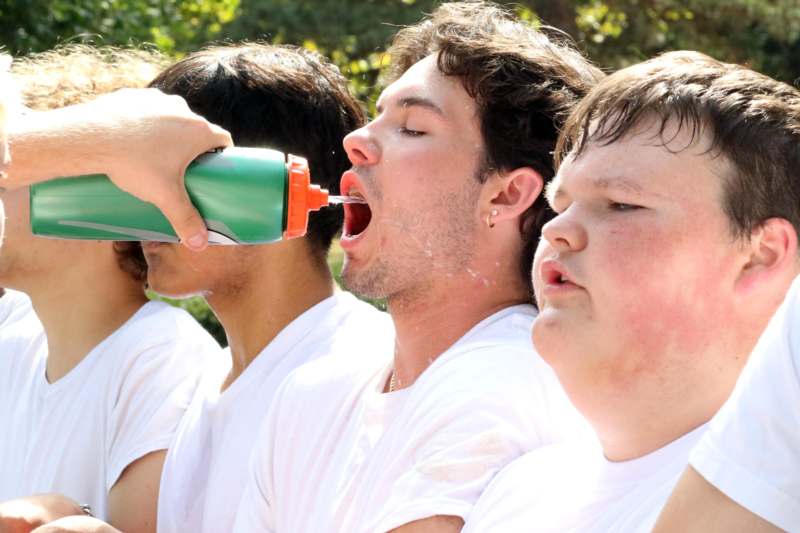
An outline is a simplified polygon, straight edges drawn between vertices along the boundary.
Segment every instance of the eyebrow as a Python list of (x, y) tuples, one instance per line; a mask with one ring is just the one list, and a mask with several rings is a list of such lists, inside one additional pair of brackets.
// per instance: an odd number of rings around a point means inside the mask
[[(397, 102), (397, 106), (402, 108), (413, 107), (421, 107), (429, 110), (443, 117), (446, 116), (444, 112), (438, 105), (428, 98), (416, 96), (404, 97)], [(380, 114), (384, 108), (383, 103), (379, 101), (376, 105), (376, 109)]]
[[(618, 176), (616, 177), (599, 177), (589, 180), (590, 185), (594, 188), (603, 190), (616, 189), (620, 189), (637, 196), (643, 196), (648, 195), (661, 196), (651, 191), (645, 191), (643, 187), (637, 183), (622, 177)], [(557, 183), (561, 183), (557, 176), (545, 187), (545, 198), (551, 206), (555, 199), (561, 195), (565, 194), (563, 190), (557, 187)]]
[(644, 189), (637, 183), (622, 177), (599, 177), (590, 181), (595, 188), (606, 190), (617, 188), (640, 196), (645, 194)]

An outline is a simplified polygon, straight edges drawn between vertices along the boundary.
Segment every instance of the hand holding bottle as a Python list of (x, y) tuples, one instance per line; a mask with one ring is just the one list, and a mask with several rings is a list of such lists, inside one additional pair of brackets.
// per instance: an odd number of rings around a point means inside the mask
[(168, 96), (155, 89), (123, 89), (87, 103), (47, 112), (31, 113), (11, 119), (12, 160), (7, 177), (0, 186), (12, 188), (60, 176), (100, 173), (107, 174), (118, 187), (158, 207), (174, 227), (181, 241), (191, 249), (200, 250), (206, 246), (208, 235), (202, 219), (190, 201), (184, 185), (184, 173), (188, 165), (201, 153), (233, 144), (229, 134), (191, 111), (183, 99), (177, 96)]

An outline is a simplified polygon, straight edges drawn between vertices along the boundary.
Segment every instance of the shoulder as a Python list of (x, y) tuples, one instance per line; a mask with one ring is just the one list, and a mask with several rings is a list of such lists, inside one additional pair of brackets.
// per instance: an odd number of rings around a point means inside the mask
[[(26, 372), (41, 357), (46, 357), (46, 338), (44, 328), (30, 305), (14, 308), (13, 316), (7, 316), (7, 321), (0, 323), (0, 366), (4, 369), (3, 374), (7, 374), (14, 368)], [(7, 294), (0, 299), (1, 301), (10, 296)]]
[[(204, 329), (189, 313), (184, 310), (159, 301), (150, 301), (140, 308), (134, 316), (124, 326), (130, 333), (145, 333), (152, 337), (163, 338), (165, 339), (205, 333)], [(211, 337), (207, 334), (201, 336), (204, 340)]]
[(278, 394), (282, 398), (310, 395), (314, 397), (324, 398), (327, 403), (335, 402), (337, 399), (360, 394), (375, 378), (383, 369), (388, 369), (392, 359), (392, 351), (387, 349), (366, 349), (355, 345), (352, 351), (348, 352), (338, 350), (326, 356), (302, 365), (295, 370), (285, 379)]
[(390, 365), (394, 347), (394, 327), (389, 315), (347, 293), (337, 293), (330, 303), (327, 313), (336, 318), (322, 329), (330, 328), (330, 336), (324, 339), (326, 355), (302, 365), (290, 374), (284, 383), (285, 389), (300, 392), (308, 390), (314, 392), (344, 390), (350, 390), (372, 379), (379, 372)]
[(332, 312), (336, 313), (338, 317), (336, 340), (356, 347), (361, 346), (366, 346), (372, 343), (383, 345), (394, 342), (394, 327), (390, 316), (387, 312), (378, 310), (372, 305), (358, 299), (350, 293), (339, 292), (332, 299)]
[(569, 486), (574, 478), (574, 461), (577, 450), (573, 447), (562, 444), (553, 444), (530, 452), (512, 461), (497, 474), (481, 495), (466, 521), (464, 531), (472, 533), (524, 531), (530, 531), (542, 515), (541, 508), (548, 500), (555, 501), (564, 498), (564, 488)]
[(446, 395), (460, 394), (467, 398), (474, 397), (482, 401), (491, 400), (481, 395), (485, 393), (496, 392), (500, 398), (539, 396), (541, 392), (560, 387), (553, 371), (535, 351), (530, 338), (530, 331), (535, 315), (535, 309), (531, 306), (516, 306), (497, 313), (474, 328), (441, 355), (418, 380), (420, 388), (441, 390)]
[(162, 302), (149, 302), (141, 308), (120, 328), (105, 341), (101, 348), (105, 353), (116, 356), (105, 358), (125, 382), (134, 382), (144, 376), (158, 375), (169, 381), (199, 376), (200, 372), (216, 359), (220, 357), (221, 348), (193, 317), (183, 310), (168, 305)]
[(529, 495), (538, 493), (550, 486), (570, 470), (569, 466), (574, 458), (576, 453), (573, 447), (562, 443), (548, 445), (525, 454), (510, 463), (498, 473), (486, 491), (487, 497), (494, 498), (506, 497), (515, 491), (522, 491)]
[(6, 289), (4, 294), (0, 295), (0, 329), (4, 328), (33, 312), (31, 301), (28, 296), (23, 293), (14, 290)]
[(146, 349), (150, 347), (164, 346), (185, 347), (190, 351), (213, 349), (217, 352), (220, 348), (213, 338), (191, 315), (182, 309), (171, 306), (163, 302), (152, 301), (147, 303), (134, 314), (114, 335), (113, 340), (115, 344)]

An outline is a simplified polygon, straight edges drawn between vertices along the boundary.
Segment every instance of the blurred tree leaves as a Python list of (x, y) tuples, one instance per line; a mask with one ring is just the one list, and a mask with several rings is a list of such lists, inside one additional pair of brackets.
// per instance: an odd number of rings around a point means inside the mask
[(800, 3), (796, 0), (582, 0), (576, 4), (577, 37), (593, 60), (605, 67), (619, 68), (645, 59), (663, 51), (682, 49), (699, 50), (719, 59), (743, 64), (782, 80), (792, 83), (800, 77)]
[[(373, 100), (380, 91), (378, 75), (385, 59), (382, 54), (392, 34), (401, 26), (412, 24), (434, 9), (440, 0), (26, 0), (0, 0), (0, 43), (14, 54), (45, 50), (62, 41), (89, 36), (102, 43), (115, 44), (151, 42), (170, 54), (180, 55), (212, 40), (264, 39), (271, 42), (299, 44), (328, 55), (350, 79), (358, 96)], [(533, 23), (540, 21), (558, 27), (573, 36), (596, 63), (613, 70), (670, 49), (696, 49), (722, 59), (747, 64), (758, 70), (789, 82), (800, 78), (800, 2), (796, 0), (523, 0), (514, 2), (501, 0)]]
[(122, 44), (151, 42), (167, 53), (185, 52), (194, 49), (219, 35), (224, 24), (231, 22), (238, 12), (239, 0), (0, 0), (0, 43), (14, 55), (46, 50), (61, 42), (86, 39), (107, 44)]

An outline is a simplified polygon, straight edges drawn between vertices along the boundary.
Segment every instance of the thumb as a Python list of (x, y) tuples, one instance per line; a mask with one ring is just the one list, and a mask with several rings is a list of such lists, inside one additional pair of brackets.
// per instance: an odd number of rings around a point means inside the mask
[(172, 191), (169, 195), (165, 195), (159, 202), (154, 202), (171, 224), (183, 245), (194, 251), (200, 251), (206, 248), (208, 241), (208, 231), (202, 218), (191, 202), (182, 181)]

